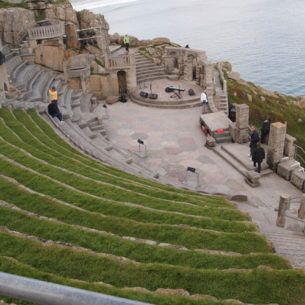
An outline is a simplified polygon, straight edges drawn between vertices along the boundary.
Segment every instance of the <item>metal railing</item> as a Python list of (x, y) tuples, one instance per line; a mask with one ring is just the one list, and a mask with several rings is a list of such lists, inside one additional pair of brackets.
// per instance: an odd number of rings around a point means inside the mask
[(301, 147), (295, 144), (294, 143), (295, 147), (295, 152), (294, 159), (300, 162), (303, 167), (305, 166), (305, 150)]
[(122, 305), (150, 305), (150, 304), (102, 294), (89, 291), (51, 283), (32, 279), (0, 272), (0, 295), (44, 305)]

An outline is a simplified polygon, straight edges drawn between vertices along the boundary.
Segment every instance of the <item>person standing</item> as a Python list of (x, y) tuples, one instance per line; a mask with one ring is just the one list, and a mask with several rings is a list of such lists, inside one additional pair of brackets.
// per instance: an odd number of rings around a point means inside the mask
[(256, 128), (253, 124), (253, 126), (251, 126), (251, 133), (250, 146), (249, 144), (250, 148), (250, 161), (252, 156), (253, 156), (253, 152), (256, 147), (256, 145), (259, 141), (259, 136)]
[(254, 167), (256, 167), (256, 162), (258, 165), (257, 172), (260, 173), (261, 171), (261, 164), (265, 158), (265, 152), (263, 147), (261, 147), (261, 143), (259, 142), (256, 143), (256, 147), (253, 151), (252, 158)]
[(261, 129), (261, 143), (265, 143), (265, 138), (269, 135), (270, 129), (271, 120), (269, 119), (268, 119), (263, 122), (263, 125)]
[(203, 110), (202, 112), (203, 114), (206, 113), (206, 106), (208, 103), (207, 96), (205, 92), (202, 92), (201, 94), (200, 101), (202, 102), (203, 106)]
[(58, 94), (56, 89), (54, 85), (51, 90), (49, 88), (48, 92), (50, 96), (51, 102), (48, 106), (48, 113), (53, 117), (57, 117), (62, 123), (63, 121), (63, 119), (62, 114), (59, 109), (58, 106)]
[(123, 40), (125, 47), (126, 51), (129, 52), (129, 46), (130, 40), (128, 35), (126, 33), (123, 39)]

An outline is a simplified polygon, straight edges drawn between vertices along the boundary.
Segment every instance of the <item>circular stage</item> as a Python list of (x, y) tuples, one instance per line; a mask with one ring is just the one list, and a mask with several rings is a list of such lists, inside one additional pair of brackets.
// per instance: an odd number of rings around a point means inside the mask
[[(174, 81), (166, 79), (159, 79), (155, 80), (147, 81), (139, 83), (138, 88), (137, 88), (130, 93), (130, 97), (132, 101), (138, 104), (145, 106), (159, 108), (172, 108), (181, 109), (201, 106), (200, 98), (203, 88), (197, 85), (195, 81), (176, 80)], [(175, 88), (169, 92), (165, 90), (168, 86), (169, 87)], [(189, 93), (190, 88), (194, 91), (194, 95), (191, 96)]]

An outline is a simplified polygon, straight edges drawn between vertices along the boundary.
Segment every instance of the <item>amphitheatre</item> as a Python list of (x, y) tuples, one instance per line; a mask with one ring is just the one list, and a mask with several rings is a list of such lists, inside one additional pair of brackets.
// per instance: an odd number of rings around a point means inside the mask
[[(291, 124), (274, 115), (268, 141), (264, 146), (267, 156), (259, 175), (249, 157), (249, 124), (256, 123), (255, 100), (266, 109), (274, 104), (280, 109), (287, 106), (304, 115), (299, 98), (287, 97), (287, 105), (283, 102), (284, 96), (256, 86), (241, 79), (228, 62), (211, 63), (204, 51), (181, 47), (165, 37), (142, 41), (130, 36), (129, 52), (122, 46), (123, 36), (109, 33), (109, 26), (104, 17), (87, 11), (75, 12), (68, 1), (0, 1), (0, 51), (5, 57), (0, 67), (0, 304), (203, 304), (305, 305), (305, 183), (304, 162), (300, 155), (300, 140), (288, 130)], [(48, 114), (48, 88), (56, 86), (59, 108), (63, 115), (63, 123)], [(199, 97), (204, 90), (209, 101), (204, 109)]]

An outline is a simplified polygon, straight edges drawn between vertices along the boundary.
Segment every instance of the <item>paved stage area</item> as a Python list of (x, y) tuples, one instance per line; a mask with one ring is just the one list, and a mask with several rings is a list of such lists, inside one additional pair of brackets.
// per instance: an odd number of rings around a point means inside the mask
[[(195, 81), (176, 80), (160, 79), (155, 80), (142, 82), (138, 85), (139, 91), (145, 91), (149, 93), (158, 93), (158, 99), (163, 101), (186, 100), (190, 100), (195, 99), (200, 100), (200, 96), (203, 90), (199, 85), (197, 85)], [(185, 91), (180, 91), (180, 98), (173, 92), (165, 92), (165, 87), (172, 86), (179, 89), (185, 89)], [(195, 94), (194, 96), (190, 96), (188, 92), (189, 89), (193, 89)]]
[[(180, 187), (186, 187), (183, 183), (187, 166), (195, 167), (200, 174), (200, 184), (199, 191), (215, 194), (222, 194), (230, 196), (234, 194), (246, 194), (249, 201), (238, 203), (239, 209), (250, 214), (254, 222), (258, 224), (260, 231), (273, 241), (278, 253), (285, 254), (294, 265), (305, 268), (305, 258), (295, 257), (294, 253), (305, 250), (305, 238), (299, 233), (294, 233), (274, 226), (277, 213), (274, 209), (278, 207), (279, 199), (281, 194), (288, 194), (294, 197), (299, 197), (303, 194), (289, 182), (274, 174), (260, 178), (261, 186), (252, 188), (246, 184), (242, 175), (225, 161), (213, 152), (205, 147), (205, 137), (200, 128), (199, 118), (202, 111), (201, 107), (180, 110), (172, 109), (158, 109), (139, 106), (129, 101), (125, 104), (117, 103), (109, 107), (110, 119), (105, 122), (105, 126), (110, 139), (113, 143), (132, 152), (136, 152), (138, 148), (137, 138), (142, 139), (147, 146), (148, 152), (148, 157), (144, 159), (137, 157), (144, 164), (160, 174), (162, 180)], [(251, 168), (251, 162), (248, 156), (248, 143), (242, 146), (230, 146), (230, 150), (236, 153)], [(287, 255), (287, 250), (281, 241), (288, 246), (289, 242), (284, 239), (288, 237), (291, 244)], [(284, 235), (278, 243), (278, 237)]]

